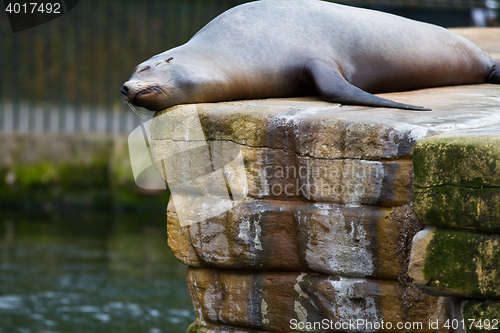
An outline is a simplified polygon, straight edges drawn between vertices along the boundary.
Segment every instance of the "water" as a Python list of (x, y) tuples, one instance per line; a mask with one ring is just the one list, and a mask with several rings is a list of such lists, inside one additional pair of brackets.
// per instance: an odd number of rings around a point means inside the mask
[(165, 216), (140, 216), (100, 214), (75, 214), (40, 216), (0, 213), (0, 333), (30, 333), (111, 332), (184, 333), (195, 318), (185, 279), (185, 266), (176, 261), (166, 245)]

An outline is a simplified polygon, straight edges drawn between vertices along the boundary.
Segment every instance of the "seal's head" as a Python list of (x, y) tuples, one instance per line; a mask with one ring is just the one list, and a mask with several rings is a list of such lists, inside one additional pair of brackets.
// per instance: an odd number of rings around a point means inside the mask
[(143, 107), (150, 111), (158, 111), (179, 104), (191, 103), (196, 101), (198, 95), (196, 85), (196, 68), (190, 65), (191, 61), (188, 59), (179, 59), (174, 55), (167, 52), (155, 56), (135, 67), (128, 81), (124, 83), (121, 92), (122, 99), (138, 113), (137, 107)]

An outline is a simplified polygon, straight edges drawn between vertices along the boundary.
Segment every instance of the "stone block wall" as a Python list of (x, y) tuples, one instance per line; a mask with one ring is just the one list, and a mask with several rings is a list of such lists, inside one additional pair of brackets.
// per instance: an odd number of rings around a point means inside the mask
[[(247, 183), (245, 199), (233, 205), (222, 213), (195, 223), (184, 223), (178, 213), (198, 201), (213, 200), (214, 195), (194, 194), (192, 184), (178, 191), (170, 201), (167, 214), (168, 243), (175, 256), (188, 266), (187, 281), (198, 317), (189, 332), (292, 332), (296, 331), (331, 332), (405, 331), (410, 332), (451, 332), (448, 328), (431, 326), (435, 322), (443, 323), (453, 317), (455, 301), (451, 298), (429, 295), (419, 290), (407, 273), (413, 236), (425, 226), (415, 218), (412, 205), (413, 181), (412, 150), (416, 140), (428, 134), (428, 130), (419, 126), (362, 119), (344, 118), (338, 106), (312, 99), (302, 100), (272, 100), (178, 106), (158, 114), (151, 125), (152, 147), (158, 167), (167, 181), (169, 177), (165, 165), (171, 157), (171, 146), (181, 145), (180, 135), (172, 124), (194, 121), (187, 114), (197, 113), (205, 140), (196, 139), (187, 146), (207, 145), (213, 153), (218, 142), (230, 142), (237, 145), (243, 159)], [(208, 180), (202, 180), (200, 186), (207, 190), (213, 184)], [(163, 117), (177, 112), (182, 119)], [(178, 184), (183, 175), (170, 177)], [(231, 170), (225, 170), (226, 176), (234, 178)], [(216, 164), (214, 152), (209, 163)], [(196, 136), (191, 131), (184, 136)]]
[(453, 296), (463, 298), (457, 321), (466, 320), (466, 332), (479, 332), (500, 330), (500, 160), (500, 126), (494, 125), (486, 128), (448, 133), (423, 139), (416, 144), (414, 151), (415, 179), (414, 202), (414, 210), (420, 220), (427, 224), (428, 228), (420, 232), (414, 237), (410, 268), (410, 275), (421, 289), (431, 294)]

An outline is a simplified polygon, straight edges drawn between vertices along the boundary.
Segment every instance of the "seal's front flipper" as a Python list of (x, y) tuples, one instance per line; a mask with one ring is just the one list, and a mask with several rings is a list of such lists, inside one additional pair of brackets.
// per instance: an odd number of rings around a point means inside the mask
[(315, 86), (318, 91), (327, 101), (337, 103), (348, 105), (357, 105), (379, 107), (396, 108), (408, 110), (431, 111), (430, 109), (396, 102), (373, 95), (362, 90), (356, 87), (345, 80), (337, 69), (330, 65), (320, 60), (309, 60), (306, 65), (306, 71), (308, 78)]

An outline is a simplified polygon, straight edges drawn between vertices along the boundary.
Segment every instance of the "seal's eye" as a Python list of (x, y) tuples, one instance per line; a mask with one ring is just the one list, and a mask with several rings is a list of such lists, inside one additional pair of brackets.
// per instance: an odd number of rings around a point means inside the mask
[(166, 61), (168, 64), (172, 59), (173, 61), (173, 57), (169, 57)]

